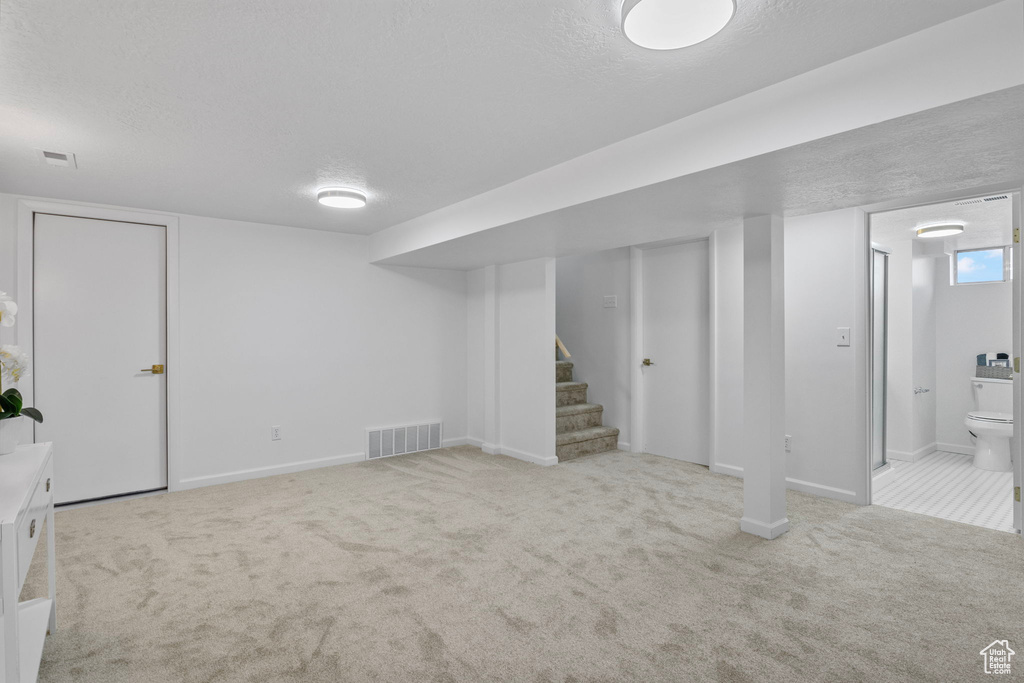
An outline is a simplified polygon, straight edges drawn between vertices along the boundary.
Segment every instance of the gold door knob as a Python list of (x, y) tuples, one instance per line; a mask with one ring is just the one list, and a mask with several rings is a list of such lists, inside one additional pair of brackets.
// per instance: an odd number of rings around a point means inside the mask
[(151, 372), (154, 374), (164, 374), (164, 365), (160, 364), (160, 365), (155, 364), (150, 368), (145, 368), (139, 371), (142, 372)]
[(647, 358), (643, 359), (643, 365), (645, 366), (649, 366), (653, 365), (653, 363), (650, 358)]

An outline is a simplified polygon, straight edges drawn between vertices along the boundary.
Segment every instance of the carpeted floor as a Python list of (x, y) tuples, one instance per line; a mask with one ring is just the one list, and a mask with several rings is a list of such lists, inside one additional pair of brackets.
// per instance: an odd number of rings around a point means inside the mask
[[(1024, 653), (1024, 544), (1016, 536), (880, 507), (863, 508), (790, 492), (791, 532), (770, 543), (739, 532), (741, 481), (699, 467), (654, 456), (608, 453), (544, 468), (462, 447), (60, 512), (56, 516), (58, 567), (58, 629), (46, 646), (40, 681), (94, 681), (98, 683), (356, 681), (959, 681), (984, 679), (979, 651), (998, 637)], [(38, 590), (43, 576), (40, 552), (24, 597)], [(1014, 672), (1024, 678), (1024, 654)]]

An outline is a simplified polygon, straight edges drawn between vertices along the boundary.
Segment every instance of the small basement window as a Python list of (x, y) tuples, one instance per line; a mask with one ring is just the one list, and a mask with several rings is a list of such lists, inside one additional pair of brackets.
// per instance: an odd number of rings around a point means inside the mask
[(1010, 246), (979, 249), (958, 250), (954, 253), (953, 264), (953, 283), (957, 285), (1002, 282), (1009, 280), (1011, 253)]

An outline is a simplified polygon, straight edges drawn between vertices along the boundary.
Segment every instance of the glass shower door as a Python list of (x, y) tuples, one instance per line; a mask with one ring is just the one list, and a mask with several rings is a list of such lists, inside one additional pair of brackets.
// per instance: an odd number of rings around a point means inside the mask
[(871, 443), (872, 469), (880, 468), (886, 464), (886, 430), (887, 322), (888, 251), (873, 245), (871, 255), (871, 336), (872, 340), (871, 365), (872, 406)]

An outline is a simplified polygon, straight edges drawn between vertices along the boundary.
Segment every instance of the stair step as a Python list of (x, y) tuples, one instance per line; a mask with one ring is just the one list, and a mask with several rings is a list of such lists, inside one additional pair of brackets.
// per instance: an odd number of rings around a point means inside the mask
[(556, 361), (555, 366), (555, 382), (568, 382), (573, 380), (573, 363), (569, 361)]
[(603, 406), (598, 404), (580, 403), (580, 404), (560, 406), (556, 407), (556, 433), (561, 434), (589, 428), (602, 426), (603, 416)]
[(556, 446), (561, 446), (593, 440), (608, 437), (617, 437), (619, 433), (619, 429), (612, 427), (592, 427), (572, 432), (556, 435)]
[(579, 382), (559, 382), (555, 384), (556, 391), (555, 402), (556, 407), (587, 403), (587, 384)]
[(607, 427), (594, 427), (556, 436), (556, 453), (558, 460), (562, 462), (578, 458), (586, 455), (614, 451), (618, 449), (618, 429)]
[(599, 412), (603, 411), (603, 406), (599, 404), (582, 403), (573, 405), (561, 406), (556, 407), (556, 417), (563, 417), (593, 412)]

